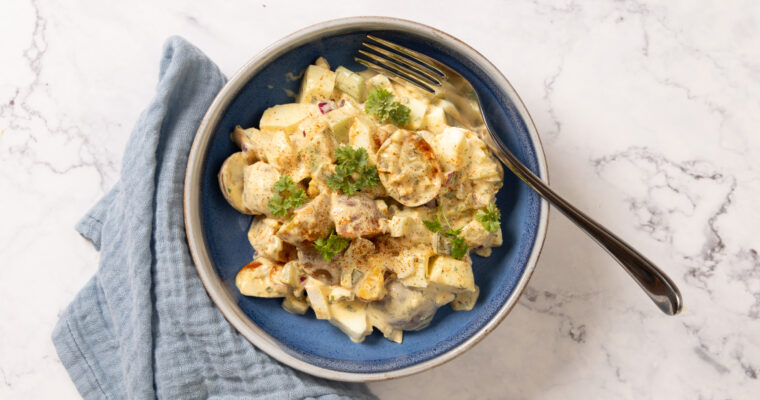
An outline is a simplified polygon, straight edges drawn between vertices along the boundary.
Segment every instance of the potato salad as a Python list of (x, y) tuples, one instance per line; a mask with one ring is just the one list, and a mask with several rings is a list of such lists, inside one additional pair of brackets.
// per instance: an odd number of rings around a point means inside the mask
[(306, 68), (295, 103), (272, 106), (264, 112), (258, 127), (236, 127), (230, 137), (242, 149), (225, 160), (218, 175), (222, 192), (229, 204), (241, 213), (254, 215), (248, 235), (255, 257), (236, 274), (236, 286), (243, 295), (268, 298), (282, 298), (282, 307), (291, 313), (304, 315), (311, 308), (316, 318), (327, 320), (346, 334), (353, 341), (359, 343), (376, 328), (388, 339), (401, 344), (403, 332), (423, 329), (429, 325), (439, 307), (447, 305), (456, 310), (472, 310), (480, 291), (473, 277), (471, 254), (488, 257), (492, 248), (501, 245), (500, 213), (494, 199), (503, 182), (503, 169), (477, 135), (451, 121), (442, 101), (368, 71), (357, 73), (341, 66), (333, 71), (322, 57)]

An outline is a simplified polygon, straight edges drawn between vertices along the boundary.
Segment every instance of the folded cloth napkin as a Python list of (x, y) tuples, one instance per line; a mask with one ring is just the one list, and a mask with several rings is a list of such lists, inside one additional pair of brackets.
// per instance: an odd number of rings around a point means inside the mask
[(77, 230), (101, 251), (99, 270), (62, 314), (52, 336), (58, 354), (82, 396), (88, 399), (146, 399), (255, 398), (270, 399), (315, 398), (325, 399), (374, 398), (364, 385), (327, 381), (290, 369), (255, 348), (230, 325), (211, 301), (200, 281), (189, 253), (184, 228), (182, 197), (186, 162), (195, 133), (206, 110), (227, 79), (201, 51), (179, 37), (172, 37), (165, 45), (155, 99), (142, 114), (129, 139), (119, 181), (78, 224)]

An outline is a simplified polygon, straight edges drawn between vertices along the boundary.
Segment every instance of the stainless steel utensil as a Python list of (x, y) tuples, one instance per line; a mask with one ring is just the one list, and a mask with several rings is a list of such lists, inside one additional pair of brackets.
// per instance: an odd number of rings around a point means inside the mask
[(613, 257), (634, 279), (660, 309), (667, 314), (674, 315), (682, 310), (682, 298), (679, 290), (669, 277), (645, 257), (617, 236), (598, 223), (557, 194), (513, 155), (490, 128), (487, 116), (483, 114), (477, 92), (463, 76), (440, 62), (428, 56), (374, 36), (369, 35), (363, 45), (366, 49), (360, 49), (356, 61), (403, 84), (411, 84), (438, 99), (442, 104), (447, 114), (463, 126), (477, 133), (504, 165), (531, 188), (563, 213), (568, 218), (585, 231)]

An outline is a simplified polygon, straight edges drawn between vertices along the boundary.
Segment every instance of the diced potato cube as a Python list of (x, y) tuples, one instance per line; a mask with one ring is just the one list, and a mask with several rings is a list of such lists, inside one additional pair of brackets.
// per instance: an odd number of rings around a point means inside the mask
[(384, 285), (385, 281), (384, 276), (385, 269), (380, 266), (375, 266), (368, 272), (364, 276), (357, 284), (355, 290), (356, 296), (361, 299), (367, 301), (374, 301), (382, 299), (385, 294), (385, 290)]
[(474, 278), (471, 266), (468, 262), (459, 260), (446, 256), (436, 256), (430, 264), (429, 280), (444, 289), (457, 292), (462, 291), (470, 291), (475, 290)]
[(304, 315), (309, 308), (309, 304), (305, 300), (297, 298), (291, 295), (287, 295), (282, 303), (282, 308), (291, 313), (299, 315)]
[(359, 301), (351, 301), (349, 302), (338, 302), (329, 305), (332, 317), (329, 322), (337, 327), (347, 335), (354, 342), (359, 343), (363, 341), (366, 336), (372, 332), (372, 326), (368, 323), (367, 312), (367, 304)]
[(308, 117), (321, 114), (316, 104), (291, 103), (287, 104), (277, 105), (269, 108), (265, 111), (260, 121), (260, 130), (281, 130), (291, 134), (301, 122)]
[(428, 286), (428, 281), (426, 277), (427, 264), (415, 267), (411, 274), (399, 280), (404, 285), (408, 287), (425, 288)]
[(319, 173), (320, 168), (329, 166), (334, 160), (334, 152), (336, 144), (333, 138), (327, 132), (321, 132), (313, 135), (302, 141), (302, 146), (297, 153), (296, 159), (298, 167), (291, 171), (291, 176), (293, 180), (297, 182), (306, 177), (313, 177)]
[(333, 227), (332, 221), (329, 219), (330, 203), (330, 193), (322, 193), (302, 207), (295, 210), (291, 219), (280, 228), (277, 234), (283, 241), (296, 245), (302, 244), (305, 241), (314, 241), (329, 235)]
[(409, 98), (408, 102), (404, 103), (410, 110), (410, 121), (408, 125), (407, 124), (408, 128), (416, 130), (421, 128), (424, 124), (424, 118), (428, 107), (427, 102), (414, 98)]
[(436, 106), (432, 106), (428, 108), (428, 109), (426, 114), (424, 118), (424, 127), (428, 130), (436, 134), (440, 134), (448, 127), (445, 114), (443, 108)]
[(414, 130), (420, 129), (424, 123), (424, 118), (426, 114), (429, 103), (429, 100), (419, 91), (406, 85), (397, 84), (393, 85), (396, 96), (395, 100), (406, 106), (410, 109), (410, 121), (407, 127)]
[(426, 271), (429, 259), (433, 255), (431, 250), (423, 246), (404, 249), (394, 259), (392, 265), (393, 272), (396, 273), (397, 277), (402, 280), (412, 275), (417, 271)]
[(288, 170), (294, 166), (295, 160), (295, 149), (288, 134), (283, 131), (279, 130), (277, 131), (262, 131), (260, 135), (260, 142), (261, 148), (259, 151), (262, 160), (276, 167), (281, 171)]
[(348, 143), (353, 147), (357, 149), (360, 148), (364, 148), (372, 157), (377, 151), (377, 147), (374, 146), (371, 129), (369, 125), (364, 119), (358, 118), (354, 118), (353, 122), (348, 131)]
[(305, 286), (308, 301), (318, 319), (330, 319), (331, 315), (327, 297), (327, 293), (329, 289), (323, 282), (312, 277), (308, 277)]
[(394, 215), (390, 220), (388, 224), (389, 232), (391, 237), (400, 237), (404, 236), (413, 229), (415, 221), (411, 216), (403, 215)]
[(479, 287), (475, 286), (474, 290), (472, 291), (459, 292), (451, 304), (451, 308), (457, 311), (468, 311), (472, 309), (477, 301), (479, 294)]
[(268, 203), (273, 194), (272, 186), (279, 180), (280, 176), (279, 172), (272, 165), (262, 162), (258, 162), (244, 168), (244, 184), (242, 200), (245, 207), (255, 214), (265, 214), (271, 217), (271, 213), (268, 207)]
[(466, 224), (462, 229), (461, 237), (464, 239), (466, 244), (470, 247), (474, 247), (483, 246), (487, 244), (490, 240), (492, 233), (488, 231), (484, 228), (480, 222), (473, 220)]
[(311, 65), (307, 67), (304, 75), (300, 92), (298, 98), (298, 103), (311, 103), (318, 100), (328, 99), (331, 95), (334, 89), (335, 81), (335, 73), (328, 68), (316, 65)]
[(338, 89), (348, 94), (360, 102), (364, 100), (365, 85), (364, 78), (342, 66), (339, 66), (336, 70), (336, 80), (335, 84)]
[(280, 238), (275, 235), (281, 224), (281, 222), (275, 219), (262, 216), (256, 216), (253, 221), (248, 232), (248, 239), (251, 245), (257, 253), (270, 259), (281, 262), (287, 261), (287, 254), (286, 247)]
[(436, 137), (435, 150), (436, 155), (441, 162), (449, 168), (443, 168), (448, 171), (455, 170), (460, 170), (464, 168), (468, 160), (468, 147), (466, 131), (460, 128), (453, 127), (449, 127)]
[(382, 88), (395, 94), (391, 83), (388, 77), (384, 75), (378, 74), (367, 80), (366, 83), (368, 93), (376, 88)]
[(281, 266), (273, 263), (265, 258), (257, 258), (242, 268), (238, 273), (235, 280), (236, 286), (241, 293), (246, 296), (250, 296), (270, 298), (277, 297), (284, 297), (288, 292), (288, 287), (279, 283), (274, 281), (272, 277), (278, 273)]

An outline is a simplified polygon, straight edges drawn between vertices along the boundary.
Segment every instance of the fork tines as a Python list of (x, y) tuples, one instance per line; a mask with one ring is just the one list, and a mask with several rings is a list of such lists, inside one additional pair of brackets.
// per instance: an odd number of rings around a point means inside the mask
[(359, 63), (402, 83), (412, 84), (429, 93), (436, 93), (442, 82), (446, 77), (444, 73), (434, 66), (438, 62), (425, 55), (388, 41), (376, 37), (371, 35), (367, 35), (367, 41), (361, 44), (371, 51), (362, 49), (358, 50), (359, 55), (354, 59)]

